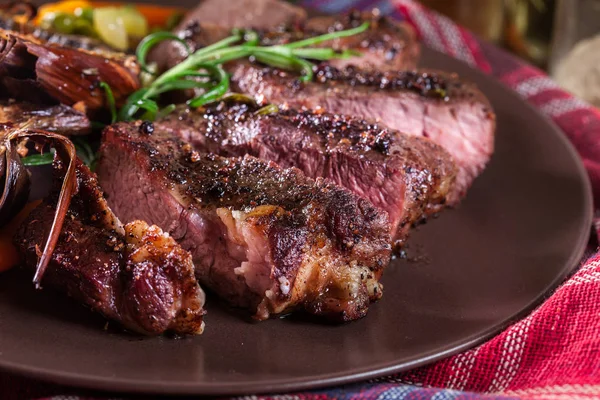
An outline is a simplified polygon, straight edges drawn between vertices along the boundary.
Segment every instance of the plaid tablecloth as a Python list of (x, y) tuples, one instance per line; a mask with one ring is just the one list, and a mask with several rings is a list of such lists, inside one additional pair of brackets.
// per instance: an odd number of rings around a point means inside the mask
[[(445, 399), (492, 398), (559, 399), (600, 398), (600, 253), (593, 239), (577, 273), (562, 285), (549, 299), (526, 318), (516, 323), (488, 342), (474, 349), (428, 366), (405, 373), (359, 384), (322, 390), (274, 396), (263, 398), (296, 399), (360, 398), (376, 399)], [(383, 13), (409, 22), (414, 25), (425, 45), (453, 56), (492, 75), (512, 88), (553, 120), (571, 140), (583, 159), (591, 179), (597, 204), (600, 198), (600, 112), (584, 102), (563, 91), (541, 71), (520, 61), (503, 51), (481, 41), (448, 19), (427, 10), (410, 0), (383, 1), (363, 0), (306, 0), (303, 4), (328, 12), (341, 12), (351, 8), (367, 9), (378, 7)], [(0, 399), (15, 399), (50, 396), (55, 399), (103, 398), (97, 394), (89, 394), (77, 389), (53, 386), (17, 377), (0, 374)]]

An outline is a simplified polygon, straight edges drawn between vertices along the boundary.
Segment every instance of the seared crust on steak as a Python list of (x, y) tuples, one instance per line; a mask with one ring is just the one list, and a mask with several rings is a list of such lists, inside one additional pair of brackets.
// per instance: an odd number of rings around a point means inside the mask
[(327, 178), (369, 200), (376, 206), (389, 213), (391, 233), (396, 240), (404, 240), (409, 228), (414, 224), (441, 210), (447, 202), (446, 198), (454, 184), (456, 168), (451, 158), (444, 149), (427, 139), (403, 134), (360, 119), (339, 115), (306, 111), (284, 110), (262, 114), (258, 105), (233, 99), (227, 99), (196, 110), (179, 109), (160, 122), (161, 126), (190, 143), (199, 151), (215, 153), (226, 156), (241, 156), (247, 154), (275, 162), (282, 167), (296, 167), (312, 178), (322, 177)]
[(455, 74), (433, 71), (382, 72), (351, 67), (342, 70), (329, 66), (322, 66), (316, 70), (314, 82), (301, 83), (293, 73), (249, 63), (239, 63), (231, 67), (233, 86), (235, 90), (252, 95), (261, 100), (294, 108), (321, 109), (330, 113), (350, 115), (378, 122), (385, 126), (411, 135), (427, 137), (445, 149), (453, 158), (458, 168), (456, 183), (449, 197), (449, 202), (455, 204), (463, 197), (475, 178), (481, 173), (491, 156), (494, 146), (495, 117), (489, 102), (474, 84), (463, 82)]
[(98, 169), (100, 180), (117, 215), (123, 220), (144, 219), (161, 226), (193, 254), (198, 280), (231, 304), (249, 309), (257, 319), (265, 319), (272, 315), (297, 310), (303, 310), (338, 321), (354, 320), (365, 315), (370, 303), (381, 296), (381, 286), (378, 281), (390, 257), (390, 239), (387, 215), (353, 193), (320, 179), (312, 180), (296, 169), (285, 169), (249, 156), (242, 158), (225, 158), (211, 154), (202, 154), (192, 150), (192, 146), (173, 135), (166, 124), (137, 123), (118, 123), (105, 129)]

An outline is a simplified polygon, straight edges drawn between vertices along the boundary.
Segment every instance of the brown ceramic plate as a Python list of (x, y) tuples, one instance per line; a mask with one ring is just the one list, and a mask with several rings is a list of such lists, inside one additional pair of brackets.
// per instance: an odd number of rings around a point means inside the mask
[(366, 319), (340, 326), (328, 326), (293, 317), (254, 324), (221, 306), (213, 296), (209, 298), (204, 336), (181, 339), (139, 337), (104, 328), (106, 321), (78, 305), (46, 291), (34, 292), (28, 276), (15, 271), (0, 276), (0, 367), (5, 370), (63, 384), (114, 391), (173, 394), (241, 394), (313, 388), (362, 380), (405, 370), (449, 356), (483, 342), (532, 309), (573, 270), (581, 256), (590, 232), (592, 208), (590, 185), (577, 154), (562, 133), (544, 117), (503, 85), (451, 58), (425, 49), (425, 65), (458, 72), (465, 78), (475, 81), (490, 99), (498, 117), (496, 151), (485, 173), (477, 180), (459, 209), (443, 212), (440, 218), (413, 232), (408, 253), (420, 261), (395, 260), (382, 278), (385, 288), (383, 299), (372, 307)]

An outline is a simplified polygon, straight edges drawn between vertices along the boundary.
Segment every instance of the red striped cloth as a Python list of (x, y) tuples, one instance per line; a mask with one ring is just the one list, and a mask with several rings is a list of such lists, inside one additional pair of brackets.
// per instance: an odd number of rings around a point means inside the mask
[[(549, 299), (526, 318), (516, 323), (488, 342), (474, 349), (431, 365), (402, 374), (348, 387), (281, 396), (277, 398), (294, 399), (361, 398), (404, 399), (412, 398), (427, 399), (474, 398), (478, 393), (534, 399), (583, 399), (600, 398), (600, 254), (595, 243), (582, 262), (581, 268), (554, 293)], [(465, 29), (409, 0), (395, 0), (390, 8), (386, 2), (364, 0), (343, 2), (312, 0), (308, 4), (337, 10), (356, 5), (362, 8), (384, 5), (393, 15), (401, 15), (416, 28), (423, 42), (428, 46), (451, 55), (494, 76), (516, 91), (557, 123), (574, 144), (582, 157), (591, 178), (596, 200), (600, 199), (600, 111), (562, 90), (541, 71), (522, 62), (503, 51), (480, 41)], [(31, 381), (0, 374), (0, 398), (22, 398), (59, 393), (73, 393), (73, 389), (69, 389), (36, 384)], [(406, 384), (437, 388), (452, 389), (459, 391), (414, 388)], [(82, 399), (76, 396), (57, 396), (56, 399)]]
[[(583, 262), (582, 267), (543, 304), (530, 315), (482, 346), (426, 367), (395, 377), (394, 380), (436, 387), (523, 397), (550, 399), (600, 398), (600, 254), (595, 247), (596, 253)], [(516, 91), (554, 121), (569, 137), (582, 157), (591, 179), (596, 202), (600, 199), (600, 111), (561, 89), (541, 71), (488, 44), (482, 42), (466, 30), (452, 23), (449, 19), (432, 12), (411, 1), (398, 0), (393, 3), (401, 13), (417, 30), (423, 42), (433, 48), (451, 55), (494, 76)]]

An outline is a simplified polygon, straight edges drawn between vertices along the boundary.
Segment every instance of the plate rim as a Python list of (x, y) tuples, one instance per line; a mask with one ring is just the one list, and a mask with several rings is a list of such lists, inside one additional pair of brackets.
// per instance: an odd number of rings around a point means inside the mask
[[(98, 377), (76, 373), (55, 371), (45, 368), (26, 366), (0, 359), (0, 371), (36, 379), (50, 383), (111, 393), (178, 395), (218, 395), (263, 394), (324, 388), (359, 382), (406, 371), (438, 361), (474, 347), (487, 341), (504, 330), (513, 323), (523, 318), (544, 301), (574, 272), (584, 254), (591, 233), (593, 218), (593, 193), (590, 180), (581, 158), (574, 146), (563, 131), (549, 118), (498, 79), (472, 67), (462, 61), (428, 47), (422, 44), (422, 53), (430, 53), (436, 57), (447, 58), (462, 63), (469, 73), (487, 81), (525, 107), (528, 113), (532, 113), (543, 119), (561, 142), (565, 150), (573, 161), (581, 179), (585, 211), (577, 240), (577, 245), (571, 252), (562, 272), (555, 277), (540, 294), (518, 312), (480, 333), (446, 346), (442, 350), (427, 352), (417, 360), (402, 363), (386, 362), (374, 366), (354, 368), (351, 372), (346, 371), (307, 377), (273, 379), (256, 383), (249, 381), (241, 381), (229, 383), (200, 381), (196, 382), (151, 382), (140, 380)], [(174, 384), (178, 385), (177, 390), (173, 390)]]

